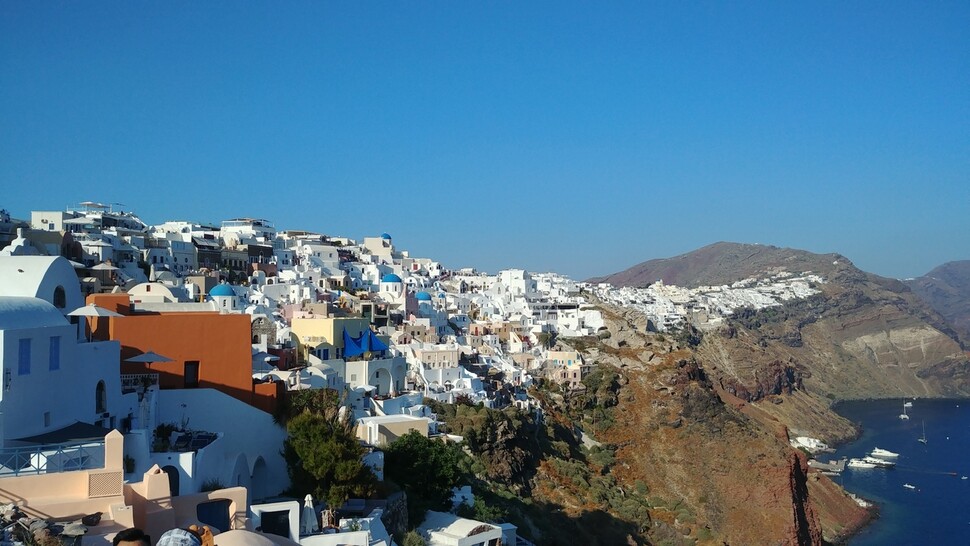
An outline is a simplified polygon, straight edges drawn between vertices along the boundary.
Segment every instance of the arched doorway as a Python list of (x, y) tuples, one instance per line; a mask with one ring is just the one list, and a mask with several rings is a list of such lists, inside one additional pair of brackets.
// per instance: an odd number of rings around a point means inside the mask
[(259, 455), (254, 462), (251, 480), (251, 488), (253, 501), (267, 498), (276, 492), (272, 490), (269, 470), (263, 458)]
[(168, 478), (169, 484), (170, 496), (178, 496), (180, 491), (180, 477), (178, 469), (175, 466), (167, 465), (162, 467), (162, 471), (166, 473)]

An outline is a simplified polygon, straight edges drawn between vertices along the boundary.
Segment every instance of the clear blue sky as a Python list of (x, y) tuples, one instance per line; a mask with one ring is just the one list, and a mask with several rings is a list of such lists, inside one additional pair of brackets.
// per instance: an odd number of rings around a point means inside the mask
[(250, 214), (274, 220), (278, 227), (357, 237), (390, 232), (398, 245), (451, 267), (473, 266), (492, 271), (506, 267), (559, 271), (580, 278), (620, 270), (645, 259), (674, 255), (720, 240), (763, 243), (844, 254), (865, 270), (896, 277), (916, 276), (945, 261), (970, 257), (970, 2), (611, 2), (472, 2), (276, 2), (24, 2), (0, 1), (0, 205), (25, 218), (31, 209), (56, 209), (84, 200), (125, 203), (151, 224), (170, 219), (213, 221)]

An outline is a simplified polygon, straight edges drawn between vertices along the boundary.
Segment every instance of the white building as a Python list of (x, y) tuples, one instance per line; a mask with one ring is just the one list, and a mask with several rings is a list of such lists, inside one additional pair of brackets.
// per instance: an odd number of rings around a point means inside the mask
[(135, 395), (122, 395), (120, 379), (120, 346), (118, 342), (86, 342), (79, 338), (79, 328), (64, 315), (83, 305), (77, 277), (66, 258), (29, 257), (0, 257), (0, 321), (0, 364), (2, 368), (3, 387), (0, 391), (0, 434), (5, 446), (46, 441), (28, 439), (40, 435), (52, 440), (70, 440), (77, 423), (108, 428), (129, 428), (135, 426), (138, 403)]

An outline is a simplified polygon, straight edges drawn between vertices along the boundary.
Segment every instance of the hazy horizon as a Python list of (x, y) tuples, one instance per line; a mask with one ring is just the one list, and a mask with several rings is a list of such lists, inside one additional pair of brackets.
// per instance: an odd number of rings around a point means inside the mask
[(897, 278), (920, 276), (944, 262), (970, 258), (970, 54), (970, 4), (897, 2), (789, 4), (585, 4), (581, 3), (411, 4), (55, 3), (0, 3), (0, 205), (17, 217), (86, 200), (123, 203), (150, 224), (177, 219), (211, 223), (238, 216), (263, 216), (285, 229), (304, 229), (355, 238), (389, 232), (400, 247), (453, 268), (471, 266), (492, 272), (509, 267), (561, 272), (577, 279), (617, 272), (648, 259), (675, 256), (718, 241), (770, 244), (821, 253), (838, 252), (866, 271)]

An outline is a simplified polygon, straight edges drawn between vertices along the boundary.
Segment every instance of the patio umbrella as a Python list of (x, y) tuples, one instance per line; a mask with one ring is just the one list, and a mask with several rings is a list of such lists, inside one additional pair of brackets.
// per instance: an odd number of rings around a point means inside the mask
[(100, 263), (96, 265), (89, 268), (88, 269), (92, 271), (114, 271), (120, 269), (116, 267), (109, 264), (104, 263)]
[(300, 535), (309, 535), (320, 530), (316, 519), (316, 515), (314, 510), (312, 496), (307, 493), (301, 515)]
[(91, 304), (80, 307), (68, 313), (68, 316), (72, 316), (95, 317), (99, 318), (104, 317), (122, 317), (123, 315), (91, 303)]
[(174, 360), (172, 359), (149, 350), (149, 351), (125, 360), (126, 362), (139, 363), (145, 363), (149, 365), (155, 362), (170, 362)]
[[(107, 317), (123, 317), (123, 315), (96, 305), (92, 303), (78, 308), (66, 314), (69, 316), (84, 317), (92, 317), (96, 319)], [(88, 332), (87, 338), (90, 342), (90, 332)]]

